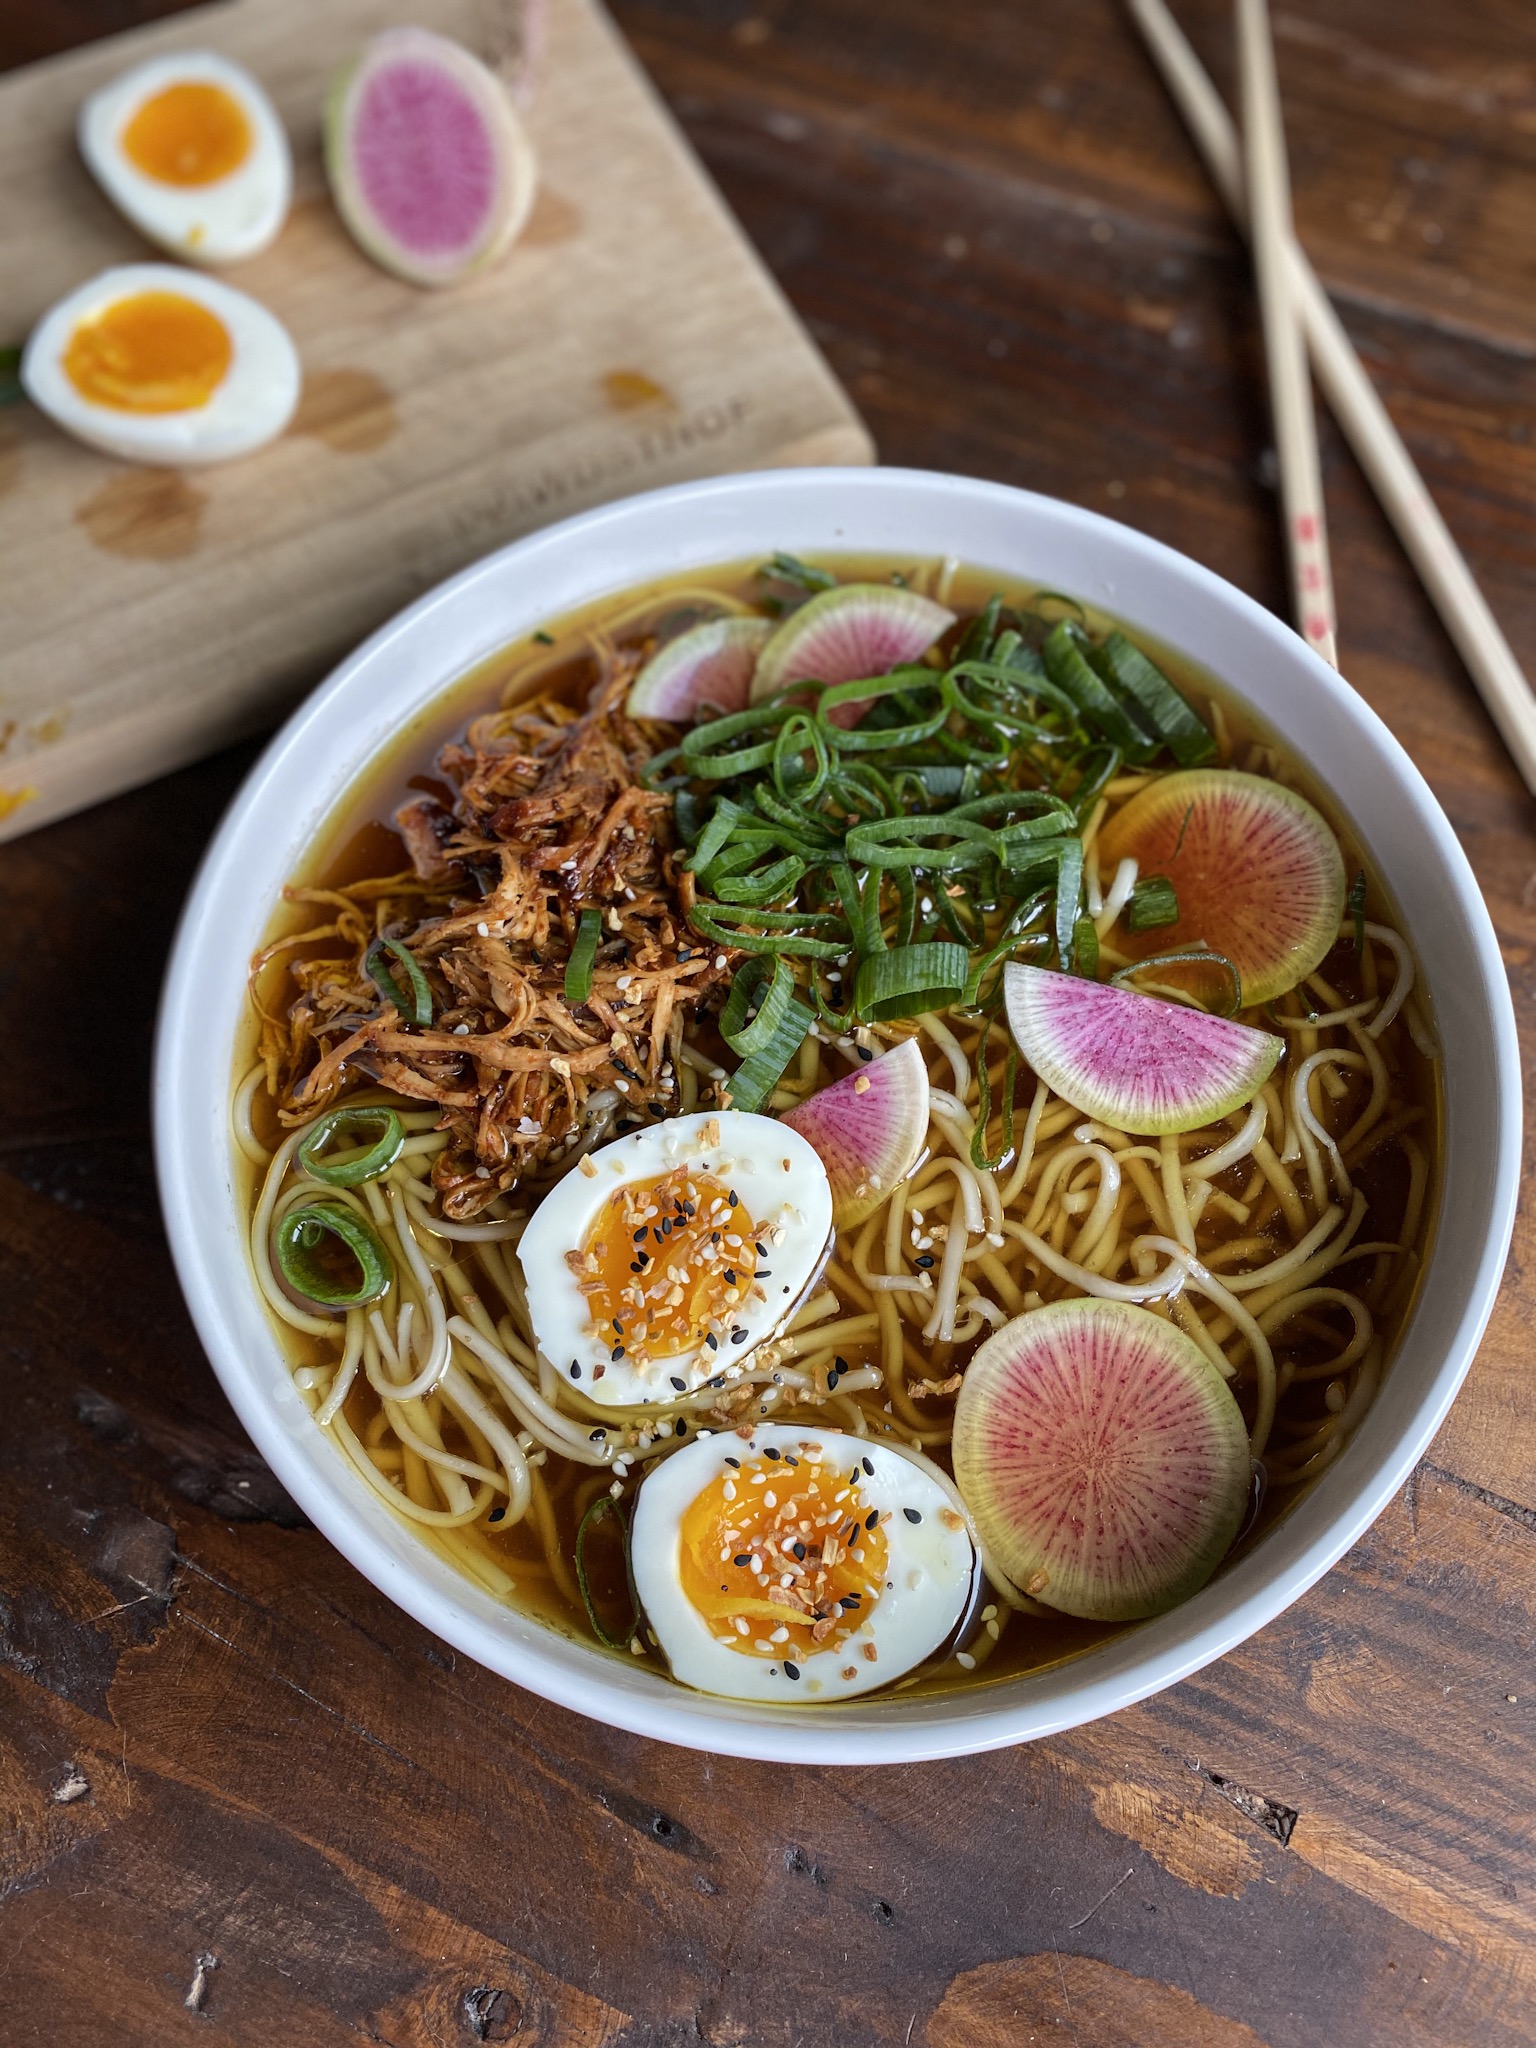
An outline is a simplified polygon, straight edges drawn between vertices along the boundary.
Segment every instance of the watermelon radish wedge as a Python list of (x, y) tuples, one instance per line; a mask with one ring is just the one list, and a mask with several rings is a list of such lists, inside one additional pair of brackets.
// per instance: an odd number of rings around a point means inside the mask
[(1219, 1373), (1182, 1329), (1141, 1307), (1099, 1299), (1069, 1299), (1026, 1312), (991, 1334), (966, 1367), (954, 1415), (953, 1462), (960, 1490), (993, 1561), (1020, 1587), (1061, 1612), (1093, 1621), (1127, 1621), (1163, 1613), (1203, 1587), (1237, 1536), (1249, 1502), (1251, 1464), (1247, 1431), (1237, 1403)]
[(1324, 818), (1305, 798), (1272, 780), (1227, 769), (1197, 769), (1169, 774), (1151, 783), (1108, 820), (1098, 842), (1101, 862), (1107, 870), (1126, 857), (1136, 858), (1141, 876), (1167, 876), (1177, 897), (1178, 921), (1139, 934), (1117, 926), (1114, 943), (1135, 958), (1202, 945), (1229, 958), (1240, 974), (1243, 1006), (1263, 1004), (1288, 991), (1316, 969), (1337, 939), (1346, 897), (1345, 865), (1336, 837)]
[[(757, 702), (801, 681), (833, 685), (884, 675), (901, 663), (916, 662), (955, 622), (956, 614), (922, 595), (895, 585), (849, 584), (821, 592), (782, 623), (762, 651), (752, 685), (751, 702)], [(855, 725), (865, 706), (843, 705), (832, 715), (838, 724)]]
[(1005, 1002), (1014, 1037), (1029, 1066), (1056, 1094), (1091, 1118), (1132, 1134), (1160, 1135), (1197, 1129), (1220, 1119), (1253, 1097), (1273, 1069), (1284, 1046), (1280, 1038), (1245, 1025), (1112, 984), (1101, 984), (1078, 976), (1012, 963), (1005, 969)]
[(711, 620), (689, 629), (660, 648), (637, 675), (625, 703), (628, 714), (689, 723), (705, 703), (727, 712), (744, 708), (759, 654), (776, 629), (771, 620), (743, 616)]
[(419, 286), (441, 286), (457, 282), (495, 259), (521, 230), (532, 206), (537, 175), (532, 147), (504, 89), (492, 72), (460, 45), (424, 29), (396, 27), (377, 35), (334, 81), (325, 113), (325, 157), (334, 200), (355, 241), (382, 267)]
[(930, 1090), (926, 1067), (916, 1039), (906, 1039), (864, 1066), (813, 1094), (781, 1117), (812, 1145), (826, 1168), (832, 1193), (834, 1225), (841, 1230), (868, 1219), (911, 1170), (927, 1138)]

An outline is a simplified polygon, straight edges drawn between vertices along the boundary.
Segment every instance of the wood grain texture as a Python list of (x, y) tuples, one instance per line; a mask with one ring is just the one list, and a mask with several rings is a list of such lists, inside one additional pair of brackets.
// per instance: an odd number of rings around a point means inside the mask
[[(527, 118), (540, 165), (540, 193), (526, 231), (502, 263), (452, 291), (422, 292), (383, 273), (352, 244), (329, 200), (320, 157), (320, 115), (328, 79), (360, 41), (397, 15), (379, 0), (235, 0), (200, 17), (55, 60), (0, 83), (0, 184), (18, 198), (0, 217), (0, 316), (19, 331), (95, 271), (147, 253), (77, 159), (72, 132), (79, 101), (134, 57), (196, 38), (246, 62), (270, 89), (295, 142), (295, 205), (276, 244), (229, 276), (284, 320), (304, 363), (304, 397), (286, 434), (244, 461), (181, 473), (127, 465), (78, 445), (26, 406), (0, 417), (0, 554), (7, 563), (7, 652), (0, 678), (0, 838), (15, 835), (270, 723), (349, 647), (446, 574), (533, 527), (628, 491), (721, 470), (869, 457), (868, 436), (591, 0), (552, 0)], [(516, 0), (420, 0), (413, 16), (492, 55), (522, 21)]]
[[(1522, 1215), (1503, 1297), (1465, 1393), (1416, 1479), (1348, 1558), (1287, 1615), (1214, 1668), (1116, 1719), (1016, 1752), (895, 1772), (782, 1770), (690, 1757), (579, 1721), (467, 1666), (393, 1608), (304, 1526), (245, 1444), (190, 1333), (160, 1237), (147, 1149), (147, 1061), (154, 997), (176, 909), (205, 838), (252, 756), (244, 748), (4, 849), (0, 1071), (0, 1595), (0, 2043), (159, 2048), (166, 2042), (467, 2048), (480, 2041), (728, 2048), (1151, 2048), (1524, 2048), (1536, 2032), (1536, 1421), (1529, 1388), (1536, 1238)], [(914, 0), (623, 0), (618, 17), (891, 459), (996, 476), (1073, 497), (1184, 547), (1282, 611), (1284, 590), (1247, 269), (1130, 33), (1109, 0), (1035, 0), (1026, 34), (1004, 0), (933, 9)], [(1532, 249), (1506, 222), (1536, 218), (1536, 89), (1524, 8), (1509, 0), (1295, 0), (1275, 13), (1302, 232), (1523, 659), (1536, 668), (1536, 391)], [(1324, 421), (1345, 670), (1417, 757), (1460, 832), (1495, 915), (1530, 1058), (1536, 973), (1536, 837), (1530, 805), (1356, 472)], [(122, 19), (107, 0), (49, 0), (28, 14), (29, 47)], [(1205, 57), (1228, 80), (1224, 0), (1180, 0)], [(1433, 212), (1383, 214), (1410, 156), (1433, 166)]]

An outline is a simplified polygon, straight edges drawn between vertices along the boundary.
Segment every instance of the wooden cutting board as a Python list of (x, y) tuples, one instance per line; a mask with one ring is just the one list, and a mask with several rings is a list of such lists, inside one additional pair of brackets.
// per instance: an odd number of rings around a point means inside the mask
[(75, 113), (87, 93), (140, 56), (162, 49), (213, 47), (245, 62), (274, 95), (295, 145), (295, 208), (272, 249), (222, 274), (271, 308), (290, 327), (305, 366), (304, 400), (288, 434), (243, 462), (181, 473), (128, 466), (80, 447), (23, 404), (0, 411), (0, 838), (16, 835), (269, 724), (358, 639), (439, 579), (510, 538), (607, 498), (711, 472), (873, 458), (868, 434), (595, 0), (550, 0), (524, 110), (540, 157), (540, 194), (528, 230), (491, 274), (449, 291), (424, 293), (388, 277), (357, 252), (330, 205), (320, 160), (319, 116), (326, 79), (366, 35), (402, 19), (443, 30), (520, 76), (521, 5), (470, 0), (233, 0), (12, 74), (0, 83), (0, 342), (20, 338), (48, 305), (101, 267), (151, 254), (95, 187), (73, 148)]

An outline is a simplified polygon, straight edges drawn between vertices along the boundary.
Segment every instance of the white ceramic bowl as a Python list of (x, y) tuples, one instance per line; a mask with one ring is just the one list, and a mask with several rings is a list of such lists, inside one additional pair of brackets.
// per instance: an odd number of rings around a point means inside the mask
[[(1261, 1628), (1325, 1572), (1383, 1509), (1430, 1442), (1464, 1377), (1493, 1303), (1511, 1231), (1519, 1168), (1520, 1082), (1512, 1007), (1493, 932), (1466, 858), (1419, 773), (1379, 720), (1284, 624), (1210, 572), (1127, 528), (1065, 504), (987, 483), (912, 471), (797, 470), (724, 478), (642, 496), (577, 517), (500, 551), (423, 598), (368, 641), (295, 714), (258, 763), (212, 844), (184, 915), (165, 992), (156, 1060), (156, 1138), (165, 1217), (182, 1283), (208, 1355), (251, 1437), (301, 1508), (369, 1579), (440, 1638), (533, 1692), (615, 1726), (708, 1751), (789, 1762), (907, 1762), (1017, 1743), (1101, 1716), (1187, 1676)], [(1077, 594), (1183, 651), (1229, 682), (1310, 761), (1369, 847), (1424, 968), (1444, 1055), (1447, 1143), (1434, 1254), (1420, 1300), (1379, 1396), (1349, 1445), (1306, 1498), (1248, 1554), (1177, 1611), (1131, 1629), (1066, 1666), (940, 1699), (878, 1699), (816, 1709), (734, 1703), (689, 1692), (635, 1663), (561, 1637), (493, 1601), (433, 1555), (356, 1477), (303, 1408), (249, 1274), (231, 1160), (227, 1097), (248, 964), (282, 884), (350, 781), (413, 714), (481, 657), (593, 597), (708, 563), (765, 556), (777, 547), (956, 557)]]

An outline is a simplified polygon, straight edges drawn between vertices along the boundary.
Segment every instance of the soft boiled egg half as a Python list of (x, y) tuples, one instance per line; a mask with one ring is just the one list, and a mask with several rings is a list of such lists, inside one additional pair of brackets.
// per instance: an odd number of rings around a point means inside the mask
[(286, 218), (292, 190), (291, 156), (285, 129), (265, 92), (242, 67), (212, 52), (157, 56), (135, 66), (86, 100), (79, 116), (79, 144), (86, 163), (110, 199), (145, 237), (182, 258), (212, 266), (254, 256), (274, 239)]
[(643, 1481), (633, 1513), (631, 1555), (635, 1587), (649, 1627), (679, 1682), (727, 1697), (784, 1702), (848, 1698), (888, 1684), (934, 1655), (957, 1631), (971, 1603), (979, 1567), (964, 1520), (936, 1478), (890, 1447), (838, 1431), (765, 1424), (752, 1430), (708, 1435), (667, 1456)]
[(281, 433), (295, 410), (302, 382), (298, 356), (282, 323), (254, 300), (218, 281), (172, 265), (148, 264), (108, 269), (46, 313), (26, 344), (19, 375), (29, 398), (60, 425), (90, 445), (133, 462), (177, 466), (211, 463), (247, 453)]
[(676, 1117), (642, 1129), (588, 1154), (541, 1200), (519, 1243), (529, 1314), (540, 1350), (556, 1372), (601, 1406), (663, 1405), (715, 1380), (723, 1387), (741, 1379), (753, 1348), (783, 1325), (823, 1267), (832, 1237), (832, 1199), (826, 1169), (808, 1141), (774, 1118), (724, 1110)]

